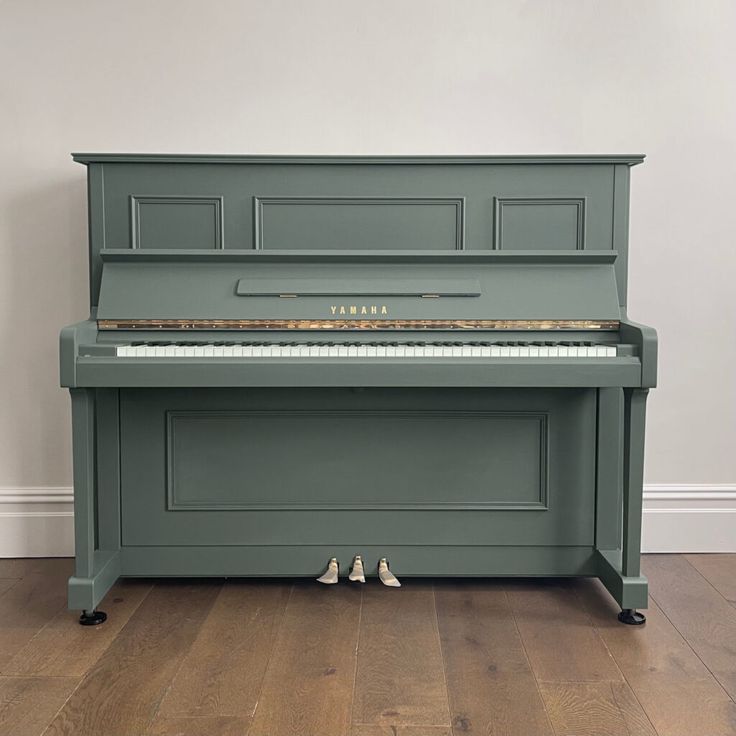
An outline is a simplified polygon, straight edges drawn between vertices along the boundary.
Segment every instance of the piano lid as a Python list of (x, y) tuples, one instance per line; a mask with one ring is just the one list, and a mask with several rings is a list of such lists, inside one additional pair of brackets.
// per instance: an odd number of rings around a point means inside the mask
[(517, 321), (522, 320), (614, 322), (620, 318), (614, 268), (615, 252), (572, 253), (478, 254), (383, 256), (357, 259), (342, 255), (307, 257), (302, 254), (281, 254), (275, 259), (235, 253), (221, 253), (214, 257), (114, 254), (105, 258), (97, 318), (101, 321), (220, 321), (299, 320), (309, 324), (334, 320), (385, 321), (387, 329), (398, 321)]

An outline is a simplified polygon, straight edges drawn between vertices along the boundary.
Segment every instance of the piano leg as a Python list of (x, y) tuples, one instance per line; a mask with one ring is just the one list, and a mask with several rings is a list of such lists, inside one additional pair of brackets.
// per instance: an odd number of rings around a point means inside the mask
[(96, 412), (98, 408), (96, 391), (88, 389), (71, 389), (73, 446), (73, 460), (75, 547), (75, 571), (68, 584), (68, 594), (69, 608), (81, 609), (80, 624), (88, 626), (101, 624), (106, 620), (106, 613), (96, 610), (96, 606), (120, 574), (118, 553), (114, 550), (97, 549), (95, 531), (97, 524), (96, 496), (98, 487), (96, 455), (98, 443), (96, 433)]
[[(599, 438), (603, 438), (604, 445), (600, 448), (599, 465), (605, 472), (599, 481), (603, 495), (599, 500), (599, 507), (605, 511), (604, 520), (608, 520), (615, 511), (622, 512), (622, 527), (620, 539), (609, 523), (601, 530), (597, 552), (598, 577), (622, 609), (618, 616), (620, 622), (632, 625), (644, 624), (646, 618), (637, 608), (647, 608), (647, 580), (641, 574), (640, 565), (645, 412), (648, 391), (644, 389), (623, 389), (623, 418), (618, 408), (613, 415), (613, 404), (609, 401), (599, 404), (599, 411), (605, 411), (603, 424), (599, 427)], [(621, 463), (623, 467), (622, 508), (619, 500), (614, 507), (611, 500), (614, 493), (618, 499), (618, 487), (609, 480)], [(619, 433), (610, 429), (613, 425), (620, 426), (623, 436), (623, 462), (619, 453)]]
[[(623, 507), (622, 570), (622, 574), (627, 577), (640, 577), (641, 536), (642, 514), (645, 418), (648, 389), (624, 389)], [(643, 624), (646, 620), (645, 616), (633, 608), (623, 608), (618, 617), (622, 623), (633, 625)]]

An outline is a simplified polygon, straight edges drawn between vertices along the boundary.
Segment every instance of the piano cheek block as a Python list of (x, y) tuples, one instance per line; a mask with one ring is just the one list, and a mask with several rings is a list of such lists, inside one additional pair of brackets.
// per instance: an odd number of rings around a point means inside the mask
[[(80, 610), (80, 625), (101, 625), (107, 616), (96, 607), (119, 576), (303, 576), (329, 585), (382, 584), (401, 590), (414, 577), (597, 576), (620, 605), (622, 624), (643, 624), (648, 591), (639, 563), (646, 398), (656, 381), (656, 333), (626, 316), (627, 213), (630, 169), (642, 156), (317, 158), (76, 154), (88, 170), (90, 201), (91, 318), (61, 331), (61, 381), (72, 397), (76, 573), (69, 580), (69, 607)], [(245, 229), (237, 213), (241, 202), (253, 202), (253, 223)], [(591, 249), (605, 240), (612, 250)]]

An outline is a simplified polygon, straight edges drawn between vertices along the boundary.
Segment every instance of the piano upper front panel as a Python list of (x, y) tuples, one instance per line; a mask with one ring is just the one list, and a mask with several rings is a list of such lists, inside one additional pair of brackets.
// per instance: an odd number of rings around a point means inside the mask
[(619, 250), (617, 269), (620, 303), (624, 303), (626, 254), (625, 203), (618, 201), (628, 190), (628, 164), (611, 162), (499, 164), (474, 161), (434, 163), (308, 162), (230, 163), (153, 162), (121, 160), (90, 164), (90, 195), (99, 210), (91, 225), (93, 305), (97, 302), (101, 269), (100, 249), (205, 249), (282, 251), (287, 250), (369, 251), (374, 250), (472, 251), (497, 250)]

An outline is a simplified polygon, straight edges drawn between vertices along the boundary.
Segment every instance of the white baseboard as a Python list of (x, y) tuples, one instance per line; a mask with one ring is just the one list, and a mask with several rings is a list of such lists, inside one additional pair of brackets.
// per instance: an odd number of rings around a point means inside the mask
[(642, 537), (642, 550), (648, 552), (736, 552), (736, 484), (651, 484), (644, 487), (644, 511)]
[(34, 488), (0, 488), (0, 557), (53, 557), (74, 556), (73, 520), (73, 493), (70, 487), (48, 487)]
[[(648, 484), (644, 489), (643, 546), (644, 552), (736, 552), (736, 484)], [(73, 555), (73, 497), (71, 488), (0, 488), (0, 557), (49, 557)]]

